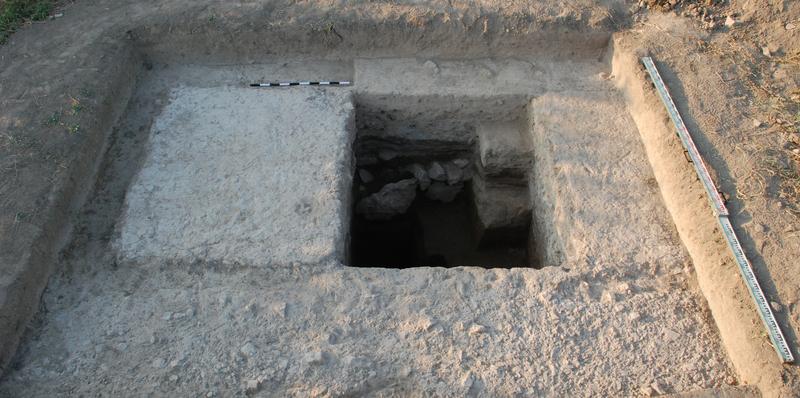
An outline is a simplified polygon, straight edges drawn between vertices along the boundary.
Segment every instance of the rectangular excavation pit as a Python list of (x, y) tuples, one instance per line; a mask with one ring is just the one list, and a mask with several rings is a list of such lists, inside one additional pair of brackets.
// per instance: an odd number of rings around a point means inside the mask
[[(604, 65), (592, 61), (572, 69), (562, 82), (551, 79), (556, 72), (522, 74), (531, 62), (510, 61), (523, 85), (498, 85), (490, 73), (476, 78), (470, 87), (452, 87), (450, 78), (488, 61), (439, 62), (440, 76), (426, 79), (428, 94), (400, 95), (391, 91), (397, 77), (385, 73), (380, 65), (424, 65), (424, 61), (358, 60), (354, 87), (242, 91), (237, 73), (192, 70), (188, 74), (157, 70), (145, 83), (185, 91), (152, 115), (156, 123), (121, 127), (99, 186), (118, 180), (121, 169), (140, 169), (142, 162), (119, 162), (114, 153), (128, 151), (126, 135), (149, 136), (138, 150), (163, 159), (148, 172), (170, 169), (176, 173), (156, 191), (152, 179), (120, 184), (85, 207), (99, 213), (88, 214), (65, 267), (90, 268), (73, 284), (60, 279), (44, 297), (54, 315), (42, 341), (64, 341), (61, 330), (90, 342), (107, 340), (109, 326), (125, 325), (136, 337), (159, 333), (158, 343), (128, 347), (126, 360), (109, 364), (114, 372), (158, 379), (164, 370), (127, 366), (162, 359), (190, 332), (205, 336), (191, 344), (180, 380), (189, 379), (222, 358), (227, 371), (240, 372), (242, 351), (260, 361), (287, 347), (323, 347), (309, 361), (305, 351), (280, 352), (292, 362), (317, 367), (312, 378), (304, 367), (288, 366), (285, 377), (266, 381), (261, 389), (280, 392), (310, 380), (344, 380), (331, 392), (347, 396), (367, 374), (351, 375), (353, 357), (379, 369), (386, 383), (430, 395), (429, 377), (442, 377), (448, 388), (462, 384), (462, 374), (440, 375), (436, 369), (459, 369), (463, 360), (448, 356), (415, 363), (427, 351), (463, 351), (461, 358), (484, 356), (486, 365), (474, 364), (473, 376), (489, 396), (507, 396), (517, 388), (529, 395), (567, 395), (577, 386), (596, 386), (599, 396), (634, 396), (643, 374), (672, 379), (671, 390), (683, 392), (698, 383), (713, 388), (729, 372), (711, 326), (697, 319), (694, 293), (672, 272), (686, 261), (659, 206), (657, 190), (647, 191), (649, 171), (621, 100), (607, 82), (595, 78)], [(373, 232), (374, 224), (355, 226), (362, 169), (373, 175), (372, 191), (415, 175), (404, 168), (419, 162), (428, 176), (435, 160), (448, 177), (448, 170), (472, 170), (472, 178), (444, 186), (464, 185), (450, 204), (428, 200), (418, 187), (406, 213), (417, 217)], [(165, 217), (140, 217), (135, 233), (174, 219), (190, 221), (186, 230), (174, 228), (131, 237), (127, 262), (108, 261), (119, 252), (107, 242), (93, 238), (95, 221), (119, 233), (127, 211), (135, 217), (143, 202), (165, 207)], [(356, 261), (356, 245), (387, 231), (407, 238), (416, 229), (431, 231), (428, 254), (412, 240), (398, 242), (400, 256)], [(502, 198), (505, 209), (524, 208), (509, 214), (524, 223), (477, 227), (482, 204)], [(310, 116), (333, 117), (325, 105), (310, 113), (299, 111), (330, 96), (339, 99), (353, 92), (353, 100), (336, 108), (344, 111), (318, 129)], [(411, 270), (343, 267), (350, 226), (350, 266), (387, 267), (475, 265), (516, 269), (462, 269), (418, 268)], [(99, 374), (82, 369), (62, 383), (77, 386)], [(531, 142), (517, 146), (495, 138), (516, 130)], [(271, 140), (294, 140), (321, 148), (306, 152), (293, 145), (269, 146)], [(409, 362), (411, 378), (395, 381), (402, 370), (377, 365)], [(180, 195), (168, 191), (182, 180), (202, 191)], [(77, 357), (101, 358), (93, 345), (75, 347)], [(494, 369), (519, 369), (521, 379), (499, 379)], [(129, 202), (110, 211), (103, 204), (108, 196), (121, 200)], [(256, 152), (285, 163), (250, 163)], [(679, 349), (662, 343), (667, 332), (680, 337)], [(264, 213), (238, 218), (238, 204)], [(429, 337), (443, 330), (469, 343)], [(218, 198), (210, 207), (185, 205), (208, 197)], [(224, 380), (220, 389), (233, 392), (241, 382)], [(135, 103), (128, 109), (134, 122), (144, 119)], [(658, 287), (663, 279), (682, 287), (665, 292)], [(217, 108), (191, 105), (200, 92), (208, 103)], [(681, 368), (688, 363), (702, 375), (699, 381)], [(232, 346), (230, 336), (246, 336), (251, 341)], [(188, 153), (202, 145), (215, 156)], [(164, 150), (177, 148), (186, 152), (171, 159)], [(139, 101), (153, 101), (152, 91), (142, 90)], [(382, 180), (381, 173), (393, 167), (402, 171)], [(32, 346), (30, 358), (41, 357), (42, 346)], [(210, 123), (185, 125), (195, 115)], [(286, 111), (283, 120), (270, 117), (275, 110)], [(154, 395), (164, 395), (166, 386), (154, 386)], [(78, 324), (72, 314), (91, 314)], [(297, 195), (314, 187), (320, 195)], [(254, 79), (270, 75), (264, 72), (246, 74)], [(191, 221), (224, 220), (200, 226)], [(360, 165), (350, 164), (352, 148)], [(529, 268), (561, 264), (543, 271)], [(259, 201), (231, 201), (255, 196)], [(381, 87), (370, 76), (384, 79)], [(291, 77), (289, 67), (280, 77)], [(341, 168), (329, 174), (331, 164)]]

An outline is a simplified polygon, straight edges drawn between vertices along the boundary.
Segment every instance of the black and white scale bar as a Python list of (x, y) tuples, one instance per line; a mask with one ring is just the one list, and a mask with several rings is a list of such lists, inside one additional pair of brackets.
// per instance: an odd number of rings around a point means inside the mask
[(258, 83), (253, 83), (249, 85), (252, 87), (277, 87), (300, 86), (327, 86), (331, 85), (338, 86), (347, 86), (351, 85), (351, 81), (293, 81), (289, 82), (280, 82)]

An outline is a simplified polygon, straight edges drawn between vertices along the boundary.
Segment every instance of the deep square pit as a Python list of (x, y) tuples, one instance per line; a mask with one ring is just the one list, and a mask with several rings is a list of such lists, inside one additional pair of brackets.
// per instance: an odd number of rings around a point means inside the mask
[(367, 266), (397, 268), (408, 268), (418, 266), (477, 266), (487, 268), (501, 267), (505, 268), (530, 266), (527, 250), (528, 228), (521, 228), (507, 231), (508, 240), (481, 243), (471, 195), (463, 191), (447, 204), (421, 195), (416, 198), (406, 212), (386, 220), (369, 220), (361, 215), (354, 215), (351, 232), (351, 266)]
[(517, 98), (486, 100), (465, 96), (456, 101), (433, 96), (405, 97), (380, 100), (367, 96), (356, 105), (356, 138), (354, 149), (357, 167), (354, 171), (350, 266), (405, 268), (421, 266), (527, 267), (538, 262), (529, 255), (531, 215), (529, 179), (533, 156), (530, 140), (526, 132), (526, 105)]

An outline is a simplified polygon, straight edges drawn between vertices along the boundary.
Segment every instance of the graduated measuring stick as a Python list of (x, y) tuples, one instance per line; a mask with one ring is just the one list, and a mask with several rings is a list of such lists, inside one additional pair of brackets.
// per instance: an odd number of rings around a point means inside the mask
[(653, 61), (650, 57), (643, 57), (642, 61), (648, 72), (662, 101), (666, 107), (670, 117), (675, 126), (678, 135), (694, 166), (695, 170), (707, 193), (722, 231), (737, 263), (739, 270), (752, 298), (756, 305), (759, 315), (767, 330), (772, 344), (784, 364), (794, 362), (794, 358), (760, 285), (736, 235), (729, 218), (729, 212), (721, 195), (714, 184), (702, 158), (689, 133), (670, 95), (668, 90)]
[(289, 81), (285, 82), (279, 82), (257, 83), (253, 83), (249, 85), (252, 87), (276, 87), (299, 86), (311, 86), (318, 85), (322, 86), (331, 85), (337, 85), (344, 86), (351, 85), (351, 81)]

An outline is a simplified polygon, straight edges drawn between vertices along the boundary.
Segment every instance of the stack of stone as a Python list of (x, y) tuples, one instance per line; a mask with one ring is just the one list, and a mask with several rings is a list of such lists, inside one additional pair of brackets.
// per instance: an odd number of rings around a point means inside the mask
[[(382, 174), (391, 175), (413, 175), (413, 177), (386, 183), (376, 192), (367, 195), (360, 199), (356, 206), (356, 213), (370, 220), (386, 220), (406, 212), (416, 197), (418, 188), (429, 199), (447, 203), (453, 201), (464, 188), (464, 183), (472, 178), (472, 173), (469, 167), (469, 161), (465, 159), (455, 159), (453, 160), (440, 160), (432, 161), (426, 164), (415, 163), (393, 166), (397, 169), (382, 170)], [(358, 176), (362, 184), (367, 184), (373, 181), (372, 173), (364, 169), (358, 169)]]
[(481, 246), (487, 246), (500, 243), (504, 245), (525, 244), (529, 226), (531, 222), (531, 207), (528, 184), (528, 173), (532, 166), (532, 149), (529, 137), (521, 122), (492, 122), (476, 126), (478, 144), (472, 188), (477, 219), (476, 226), (476, 235)]

